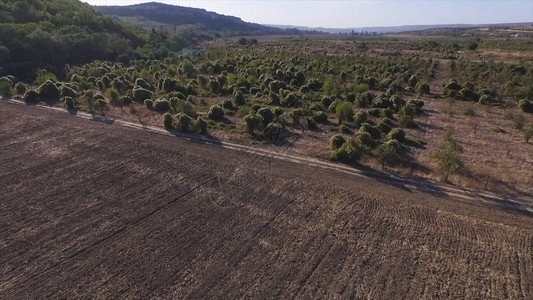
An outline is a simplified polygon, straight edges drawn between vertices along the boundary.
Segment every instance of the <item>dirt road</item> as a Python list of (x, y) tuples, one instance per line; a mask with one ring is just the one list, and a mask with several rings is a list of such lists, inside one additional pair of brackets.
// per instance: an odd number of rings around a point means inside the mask
[(425, 193), (407, 186), (286, 160), (265, 160), (262, 156), (245, 154), (231, 149), (188, 142), (171, 136), (152, 134), (135, 129), (76, 118), (62, 113), (0, 102), (0, 294), (9, 299), (50, 297), (55, 298), (244, 298), (500, 298), (527, 299), (532, 297), (533, 219), (528, 211), (502, 208), (490, 202)]

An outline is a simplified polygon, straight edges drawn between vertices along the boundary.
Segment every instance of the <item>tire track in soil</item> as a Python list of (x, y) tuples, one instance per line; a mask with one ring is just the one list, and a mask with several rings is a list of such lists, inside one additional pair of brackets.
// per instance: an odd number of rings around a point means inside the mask
[[(176, 198), (164, 205), (156, 208), (148, 213), (138, 218), (131, 223), (127, 225), (120, 228), (109, 235), (106, 236), (95, 241), (89, 245), (75, 252), (63, 260), (56, 263), (30, 276), (25, 280), (19, 284), (24, 284), (58, 267), (67, 263), (78, 256), (86, 252), (88, 252), (100, 245), (109, 241), (128, 230), (138, 225), (142, 222), (166, 208), (170, 206), (178, 201), (184, 197), (190, 194), (203, 185), (207, 184), (215, 180), (217, 178), (213, 177), (203, 182), (197, 186)], [(2, 288), (1, 284), (0, 288)]]
[[(177, 206), (171, 206), (137, 226), (75, 257), (69, 262), (25, 284), (2, 290), (7, 297), (17, 296), (27, 298), (43, 297), (70, 298), (74, 295), (98, 298), (129, 298), (203, 296), (207, 298), (260, 298), (274, 295), (279, 298), (312, 297), (404, 298), (433, 297), (460, 298), (507, 297), (514, 298), (529, 297), (531, 272), (530, 266), (532, 221), (527, 215), (502, 211), (482, 203), (434, 197), (413, 191), (409, 192), (366, 179), (326, 170), (317, 174), (316, 170), (293, 162), (280, 164), (273, 161), (269, 168), (260, 167), (261, 173), (252, 179), (248, 172), (239, 171), (240, 160), (256, 163), (260, 160), (234, 158), (232, 151), (186, 144), (178, 147), (191, 149), (203, 155), (186, 156), (181, 160), (194, 161), (191, 167), (181, 164), (175, 168), (192, 168), (191, 175), (197, 178), (207, 174), (197, 169), (217, 170), (228, 188), (219, 196), (227, 198), (236, 193), (234, 202), (221, 199), (223, 204), (229, 203), (230, 207), (220, 207), (211, 202), (205, 193), (221, 188), (215, 180), (200, 187)], [(161, 171), (149, 182), (161, 184), (162, 189), (170, 188), (168, 174), (160, 169), (173, 162), (168, 156), (182, 155), (182, 150), (167, 151), (160, 148), (153, 153), (157, 161), (144, 164), (153, 172)], [(172, 145), (171, 138), (147, 138), (146, 145)], [(114, 183), (124, 190), (127, 178), (114, 177)], [(130, 203), (117, 203), (117, 213), (129, 209)], [(241, 189), (249, 192), (251, 199), (238, 188), (249, 183), (258, 187)], [(213, 153), (229, 159), (223, 163), (209, 157)], [(113, 160), (120, 160), (119, 150), (112, 154)], [(150, 210), (161, 205), (144, 203)], [(237, 176), (223, 175), (237, 169)], [(117, 128), (116, 137), (121, 132), (135, 132)], [(72, 172), (76, 169), (66, 167), (64, 172)], [(346, 248), (338, 245), (346, 240)]]

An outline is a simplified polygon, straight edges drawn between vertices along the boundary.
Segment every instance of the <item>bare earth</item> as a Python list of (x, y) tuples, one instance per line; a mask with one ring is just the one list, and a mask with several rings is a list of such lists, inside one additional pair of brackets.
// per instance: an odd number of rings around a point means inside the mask
[(199, 298), (203, 299), (264, 298), (364, 298), (379, 299), (462, 298), (531, 299), (533, 295), (533, 219), (531, 214), (503, 209), (484, 202), (427, 194), (331, 170), (318, 169), (307, 165), (274, 160), (268, 161), (226, 149), (187, 142), (175, 138), (73, 117), (66, 114), (0, 102), (0, 296), (6, 299), (67, 298)]

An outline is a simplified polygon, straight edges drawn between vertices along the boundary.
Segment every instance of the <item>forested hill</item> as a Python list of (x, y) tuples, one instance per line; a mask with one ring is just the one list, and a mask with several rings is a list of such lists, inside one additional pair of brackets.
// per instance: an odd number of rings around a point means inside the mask
[(206, 30), (219, 31), (226, 31), (233, 34), (271, 34), (282, 33), (286, 31), (278, 28), (272, 28), (257, 24), (245, 22), (237, 17), (223, 15), (201, 9), (184, 7), (151, 2), (142, 4), (127, 6), (94, 6), (94, 9), (102, 14), (120, 17), (140, 17), (148, 20), (175, 26), (188, 25), (202, 25)]
[(34, 72), (36, 67), (44, 67), (53, 72), (61, 72), (66, 63), (74, 64), (89, 62), (97, 59), (114, 60), (143, 44), (142, 39), (135, 33), (111, 18), (97, 13), (88, 5), (76, 0), (1, 0), (0, 5), (0, 74), (12, 74), (27, 77)]

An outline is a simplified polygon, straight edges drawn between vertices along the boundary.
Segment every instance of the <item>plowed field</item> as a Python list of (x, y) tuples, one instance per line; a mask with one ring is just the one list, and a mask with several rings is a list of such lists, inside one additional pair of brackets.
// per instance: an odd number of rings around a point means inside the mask
[(207, 299), (262, 298), (287, 299), (363, 298), (376, 299), (462, 298), (527, 299), (533, 298), (533, 217), (527, 213), (502, 209), (485, 202), (435, 195), (393, 186), (376, 180), (291, 162), (273, 160), (266, 162), (259, 157), (213, 146), (196, 144), (172, 137), (78, 118), (33, 107), (0, 103), (0, 299), (66, 298), (184, 298)]

